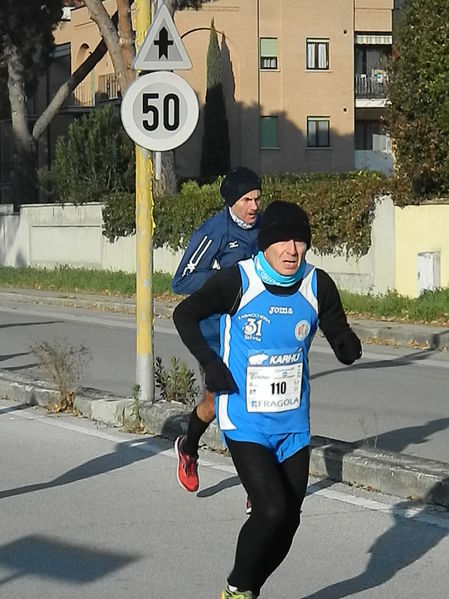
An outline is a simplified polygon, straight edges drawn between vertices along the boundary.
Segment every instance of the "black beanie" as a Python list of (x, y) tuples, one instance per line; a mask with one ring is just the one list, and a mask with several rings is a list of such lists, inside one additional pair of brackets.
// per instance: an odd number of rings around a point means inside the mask
[(239, 167), (234, 169), (226, 175), (220, 187), (220, 193), (228, 206), (233, 206), (233, 204), (247, 193), (253, 190), (261, 190), (261, 180), (253, 171), (245, 167)]
[(281, 241), (295, 240), (305, 242), (308, 249), (311, 244), (311, 231), (308, 217), (305, 211), (296, 204), (280, 200), (275, 200), (268, 205), (263, 215), (261, 225), (258, 236), (258, 244), (260, 249), (264, 250), (274, 243)]

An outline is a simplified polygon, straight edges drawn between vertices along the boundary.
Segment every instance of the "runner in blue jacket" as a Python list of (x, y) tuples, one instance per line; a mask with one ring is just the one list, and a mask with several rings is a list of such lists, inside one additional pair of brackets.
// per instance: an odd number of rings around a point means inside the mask
[[(231, 171), (223, 180), (220, 191), (226, 205), (222, 211), (210, 218), (194, 232), (182, 259), (173, 278), (172, 287), (175, 293), (190, 294), (200, 289), (213, 273), (232, 266), (241, 260), (254, 256), (258, 252), (257, 237), (260, 226), (260, 217), (258, 213), (261, 193), (261, 180), (255, 173), (246, 167), (240, 167)], [(177, 471), (177, 480), (186, 491), (195, 492), (199, 487), (198, 471), (198, 449), (200, 438), (215, 417), (214, 394), (204, 388), (204, 396), (190, 415), (187, 435), (178, 437), (175, 443), (175, 450), (178, 458)], [(217, 314), (201, 321), (201, 330), (210, 347), (218, 353), (220, 346), (220, 320)]]

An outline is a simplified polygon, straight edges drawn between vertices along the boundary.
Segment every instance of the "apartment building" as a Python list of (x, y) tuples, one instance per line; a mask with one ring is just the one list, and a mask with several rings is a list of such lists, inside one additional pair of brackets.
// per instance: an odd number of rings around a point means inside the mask
[[(176, 14), (176, 23), (193, 64), (193, 70), (182, 73), (196, 91), (203, 102), (205, 94), (206, 55), (211, 19), (219, 33), (222, 52), (225, 94), (230, 130), (233, 164), (245, 164), (262, 173), (271, 174), (286, 172), (340, 172), (362, 168), (392, 171), (392, 158), (389, 142), (382, 125), (382, 117), (385, 111), (385, 60), (391, 53), (393, 0), (232, 0), (221, 0), (204, 4), (200, 12), (186, 11)], [(196, 160), (201, 148), (201, 121), (197, 133), (177, 153), (177, 162), (182, 173), (189, 173), (197, 169)]]
[[(192, 63), (192, 70), (178, 73), (189, 82), (203, 105), (206, 92), (206, 58), (212, 18), (218, 34), (222, 54), (223, 82), (230, 135), (232, 165), (246, 165), (263, 174), (328, 172), (332, 173), (363, 169), (373, 169), (391, 173), (393, 162), (389, 139), (382, 124), (386, 103), (385, 59), (391, 54), (394, 0), (214, 0), (203, 4), (201, 10), (187, 10), (175, 13), (175, 23)], [(72, 8), (65, 8), (64, 19), (56, 32), (55, 64), (74, 71), (100, 42), (97, 26), (90, 20), (87, 8), (72, 2)], [(105, 102), (121, 102), (110, 56), (106, 54), (65, 104), (64, 111), (69, 121), (77, 114)], [(203, 125), (201, 116), (193, 136), (176, 151), (177, 172), (182, 177), (193, 177), (199, 174)], [(61, 127), (53, 125), (40, 144), (41, 165), (50, 163), (56, 135), (61, 133)], [(48, 74), (43, 90), (51, 98), (62, 77), (53, 77), (54, 68)], [(116, 0), (107, 0), (103, 3), (111, 15), (116, 9)]]

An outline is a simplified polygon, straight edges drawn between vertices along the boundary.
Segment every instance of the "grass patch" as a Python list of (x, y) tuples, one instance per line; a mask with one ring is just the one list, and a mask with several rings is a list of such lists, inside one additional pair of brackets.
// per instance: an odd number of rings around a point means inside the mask
[[(136, 296), (136, 277), (134, 273), (128, 273), (121, 271), (100, 270), (81, 268), (74, 268), (66, 266), (60, 266), (54, 269), (27, 267), (0, 267), (0, 286), (54, 291), (79, 292), (130, 297)], [(153, 273), (153, 295), (160, 295), (171, 294), (171, 275), (164, 273)]]
[(412, 298), (401, 296), (394, 292), (381, 295), (374, 295), (370, 294), (364, 295), (344, 291), (340, 292), (344, 308), (347, 313), (373, 318), (415, 322), (442, 324), (449, 323), (449, 288), (426, 291), (417, 298)]
[[(0, 287), (10, 287), (70, 292), (79, 292), (130, 297), (136, 296), (136, 274), (121, 271), (99, 270), (61, 266), (54, 269), (27, 267), (16, 268), (12, 267), (0, 267)], [(381, 295), (368, 294), (364, 295), (345, 291), (340, 292), (344, 308), (348, 314), (368, 318), (449, 325), (449, 288), (426, 291), (418, 298), (409, 298), (392, 292)], [(158, 272), (153, 274), (153, 296), (174, 296), (171, 287), (172, 275)]]

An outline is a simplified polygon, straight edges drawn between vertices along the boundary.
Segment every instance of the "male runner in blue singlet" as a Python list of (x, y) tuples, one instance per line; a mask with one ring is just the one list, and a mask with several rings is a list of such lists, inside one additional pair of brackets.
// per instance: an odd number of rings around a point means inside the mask
[[(217, 420), (241, 481), (252, 501), (252, 512), (239, 534), (234, 565), (219, 599), (255, 599), (266, 580), (286, 557), (300, 523), (300, 513), (308, 482), (310, 433), (309, 412), (310, 393), (308, 353), (315, 331), (320, 327), (338, 359), (345, 364), (352, 364), (362, 353), (360, 341), (348, 324), (335, 283), (324, 271), (306, 263), (305, 256), (311, 242), (311, 231), (307, 215), (298, 205), (275, 200), (266, 209), (258, 236), (259, 252), (254, 258), (241, 261), (235, 266), (218, 272), (199, 290), (179, 304), (174, 313), (174, 321), (183, 341), (204, 368), (206, 389), (215, 392)], [(209, 346), (198, 323), (212, 314), (221, 314), (220, 355)]]

